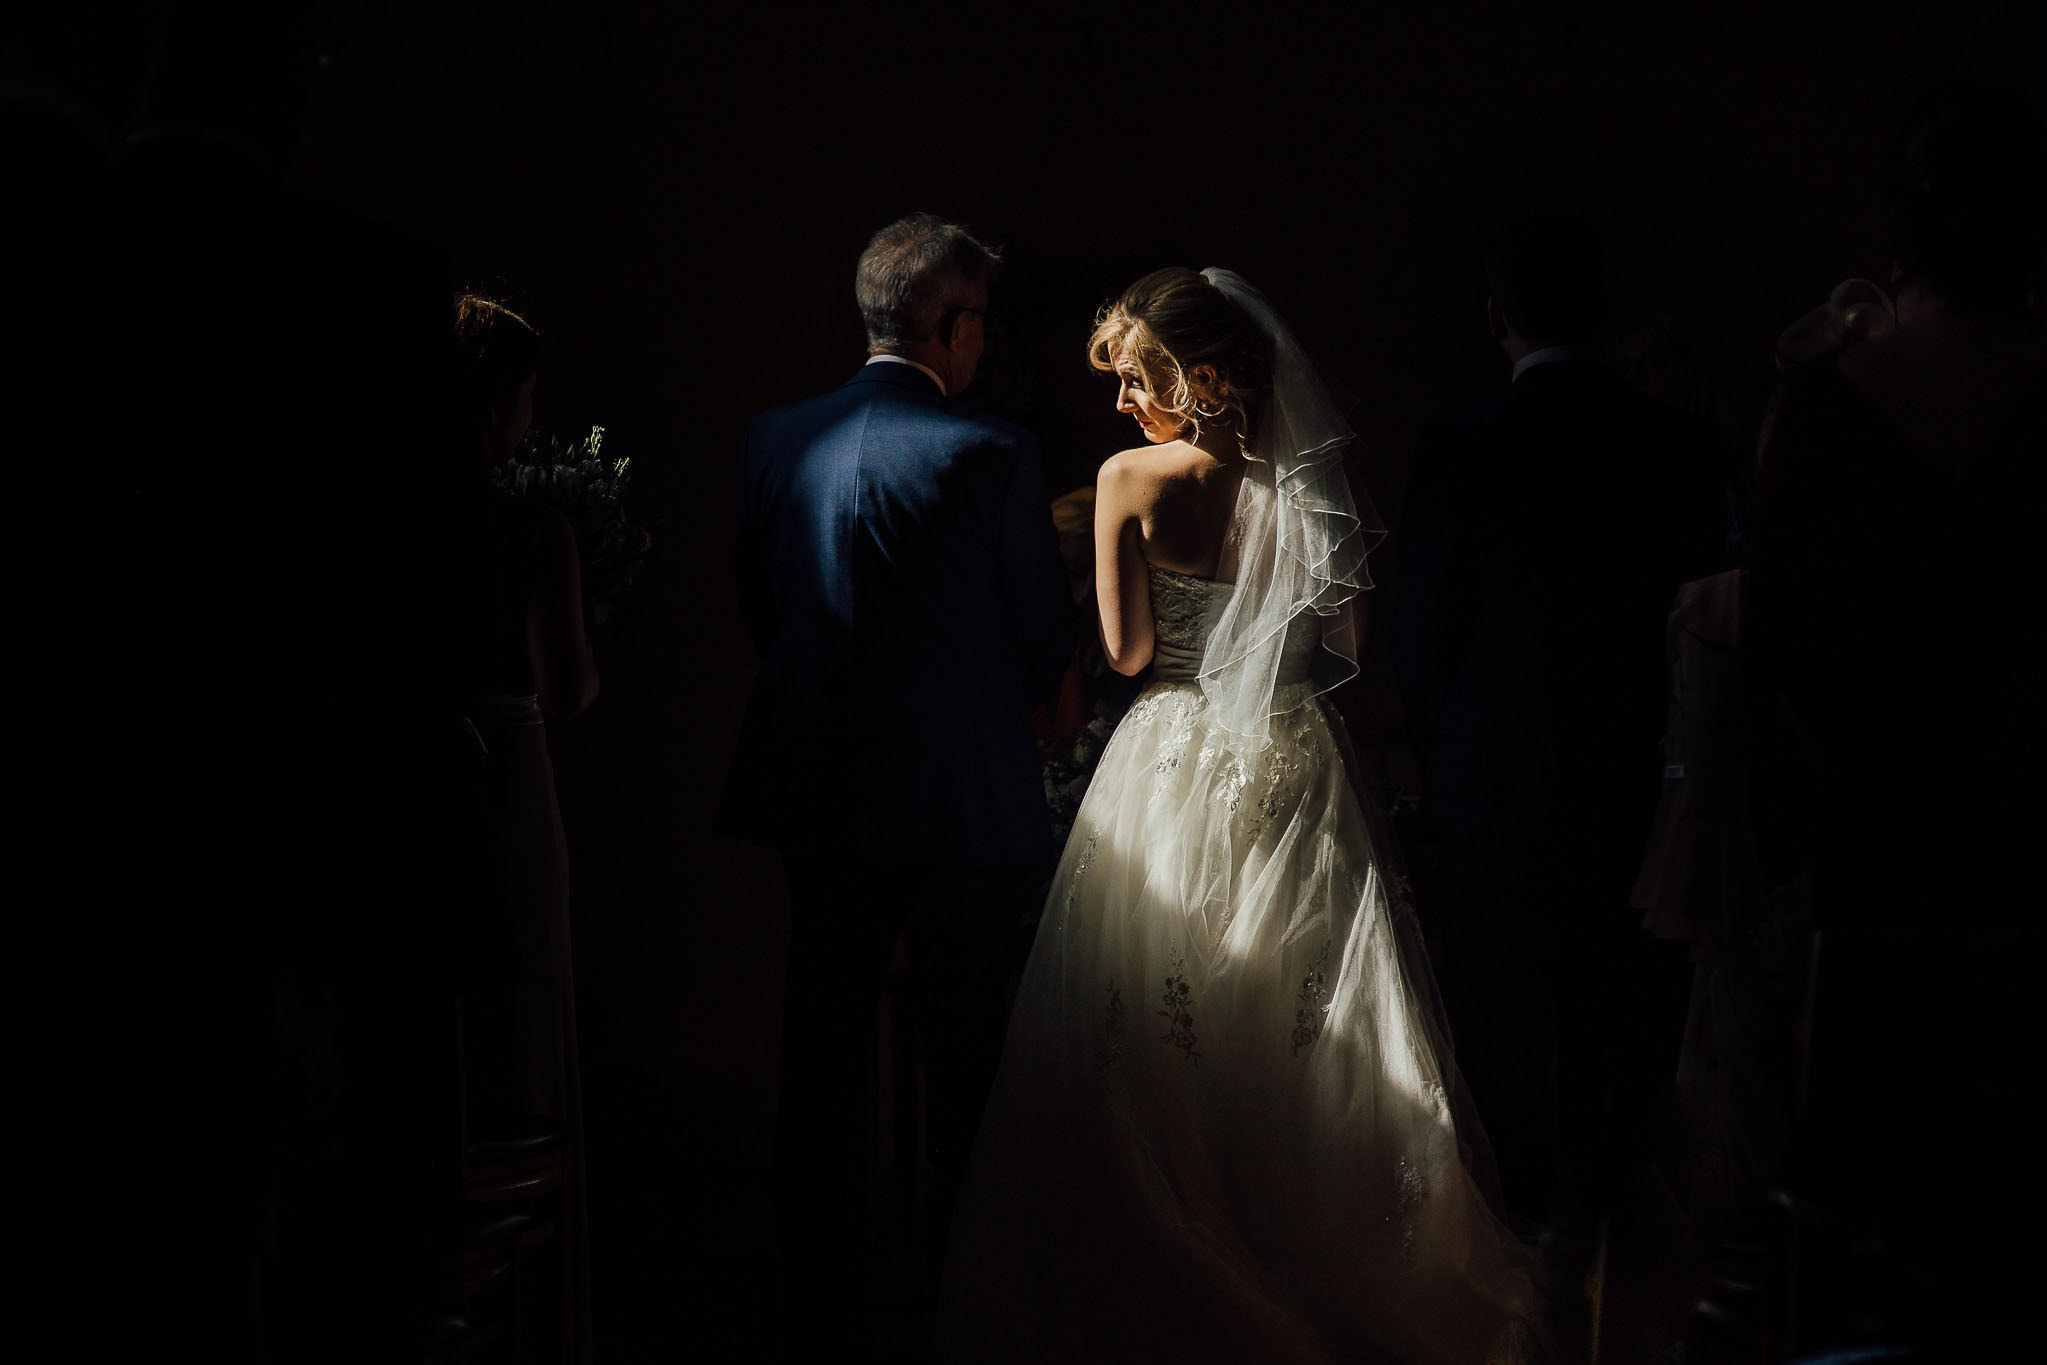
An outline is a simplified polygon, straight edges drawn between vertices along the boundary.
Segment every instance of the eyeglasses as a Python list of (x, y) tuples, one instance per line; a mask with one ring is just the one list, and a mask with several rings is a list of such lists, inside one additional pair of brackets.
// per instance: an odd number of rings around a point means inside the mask
[(955, 307), (954, 312), (972, 314), (989, 321), (994, 321), (998, 315), (991, 310), (963, 306)]

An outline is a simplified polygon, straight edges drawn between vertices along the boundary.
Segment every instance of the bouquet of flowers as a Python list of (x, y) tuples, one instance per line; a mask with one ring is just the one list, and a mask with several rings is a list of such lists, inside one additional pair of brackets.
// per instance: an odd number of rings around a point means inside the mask
[(512, 458), (492, 468), (497, 486), (518, 496), (536, 499), (565, 515), (576, 533), (587, 620), (594, 626), (602, 625), (616, 612), (653, 550), (650, 531), (627, 518), (622, 504), (630, 474), (630, 457), (607, 459), (602, 455), (605, 428), (593, 425), (588, 435), (572, 443), (531, 431)]

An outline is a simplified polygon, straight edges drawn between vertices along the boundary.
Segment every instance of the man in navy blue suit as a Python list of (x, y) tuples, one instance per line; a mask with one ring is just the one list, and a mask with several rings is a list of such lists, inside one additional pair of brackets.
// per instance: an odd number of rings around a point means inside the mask
[(750, 425), (741, 479), (737, 569), (744, 616), (762, 663), (724, 795), (721, 828), (780, 850), (792, 906), (776, 1163), (782, 1262), (791, 1290), (832, 1317), (855, 1314), (865, 1286), (871, 1067), (879, 996), (896, 939), (908, 929), (926, 1029), (926, 1154), (937, 1181), (926, 1203), (927, 1249), (940, 1254), (955, 1189), (1000, 1055), (1009, 976), (1054, 851), (1031, 723), (1032, 707), (1054, 690), (1071, 652), (1076, 622), (1034, 436), (959, 401), (982, 357), (998, 255), (957, 225), (917, 213), (881, 229), (860, 258), (855, 290), (868, 332), (870, 361), (838, 390), (762, 414)]
[(1509, 387), (1423, 431), (1399, 531), (1401, 566), (1391, 648), (1422, 782), (1420, 825), (1438, 852), (1437, 969), (1460, 1063), (1495, 1150), (1507, 1213), (1528, 1235), (1575, 1238), (1595, 1213), (1598, 1174), (1613, 1153), (1602, 1131), (1611, 1121), (1646, 1123), (1649, 1085), (1674, 1068), (1686, 964), (1657, 958), (1628, 902), (1659, 791), (1665, 688), (1664, 624), (1678, 585), (1718, 568), (1725, 526), (1711, 445), (1682, 412), (1632, 390), (1598, 358), (1605, 311), (1603, 250), (1592, 228), (1574, 218), (1540, 214), (1515, 221), (1488, 257), (1490, 327), (1514, 369)]

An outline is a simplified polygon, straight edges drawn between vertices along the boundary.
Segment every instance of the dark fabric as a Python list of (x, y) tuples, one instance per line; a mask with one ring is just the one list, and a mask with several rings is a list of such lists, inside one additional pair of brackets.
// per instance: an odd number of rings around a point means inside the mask
[[(2039, 513), (2047, 428), (2047, 379), (2037, 375), (1993, 444), (1959, 468), (1916, 450), (1827, 363), (1793, 375), (1780, 397), (1763, 468), (1751, 627), (1759, 658), (1813, 745), (1823, 793), (1815, 811), (1815, 917), (1822, 928), (1992, 938), (2028, 931), (2037, 918), (2006, 892), (2036, 826), (2038, 803), (2011, 799), (2012, 782), (2031, 783), (2042, 750), (2033, 672), (2043, 565)], [(1966, 904), (1966, 916), (1936, 916), (1941, 904)]]
[(1050, 855), (1050, 824), (1031, 727), (1032, 707), (1055, 689), (1074, 640), (1075, 616), (1045, 490), (1037, 438), (1012, 425), (941, 397), (928, 377), (906, 365), (878, 364), (831, 393), (764, 414), (750, 426), (741, 478), (737, 572), (746, 620), (762, 661), (724, 794), (721, 829), (785, 850), (998, 865), (1034, 861)]
[(1644, 942), (1628, 898), (1661, 785), (1666, 615), (1679, 584), (1717, 569), (1725, 544), (1723, 499), (1711, 441), (1679, 411), (1633, 392), (1601, 364), (1573, 360), (1533, 367), (1501, 394), (1425, 429), (1403, 518), (1391, 648), (1422, 781), (1418, 834), (1435, 845), (1441, 868), (1438, 904), (1422, 907), (1441, 946), (1436, 965), (1462, 1068), (1496, 1151), (1508, 1211), (1530, 1221), (1550, 1222), (1583, 1198), (1587, 1167), (1616, 1152), (1610, 1125), (1642, 1126), (1656, 1074), (1674, 1068), (1686, 985), (1680, 960), (1665, 962)]
[[(536, 693), (529, 624), (546, 551), (547, 514), (540, 506), (501, 490), (478, 488), (451, 536), (460, 534), (463, 552), (457, 585), (462, 609), (445, 623), (451, 653), (457, 658), (465, 707), (486, 696), (518, 696)], [(486, 477), (482, 469), (475, 471), (480, 486)]]
[(2035, 1150), (2039, 1129), (2036, 1088), (2038, 953), (2000, 955), (1950, 942), (1906, 941), (1838, 931), (1822, 934), (1815, 975), (1809, 1092), (1793, 1139), (1788, 1182), (1817, 1212), (1796, 1266), (1800, 1338), (1839, 1340), (1874, 1319), (1888, 1341), (1909, 1342), (1934, 1360), (1996, 1360), (2030, 1325), (2034, 1261), (2026, 1248), (2044, 1210), (2037, 1183), (2023, 1165), (2006, 1166), (2004, 1155)]
[(1664, 625), (1678, 585), (1715, 570), (1724, 551), (1724, 511), (1714, 452), (1703, 433), (1679, 411), (1630, 390), (1607, 368), (1587, 361), (1533, 366), (1505, 392), (1424, 430), (1400, 526), (1400, 573), (1392, 629), (1393, 654), (1423, 782), (1422, 817), (1426, 830), (1540, 844), (1561, 832), (1623, 837), (1616, 827), (1646, 818), (1658, 793), (1664, 703)]
[(1928, 431), (1938, 450), (1916, 447), (1827, 360), (1786, 379), (1765, 451), (1749, 626), (1760, 664), (1781, 688), (1814, 751), (1812, 907), (1818, 925), (1806, 1091), (1787, 1160), (1787, 1183), (1820, 1212), (1799, 1251), (1799, 1332), (1815, 1337), (1870, 1320), (1936, 1359), (1974, 1359), (2023, 1332), (2029, 1261), (2017, 1244), (2039, 1220), (2039, 1198), (2026, 1179), (1957, 1182), (1957, 1159), (2024, 1150), (2038, 1139), (2032, 1081), (2037, 1063), (2040, 918), (2029, 884), (2039, 818), (2040, 727), (2031, 666), (2039, 622), (2041, 456), (2047, 452), (2047, 375), (2036, 372), (1994, 437), (1964, 459), (1961, 433)]
[(1045, 867), (961, 867), (786, 856), (792, 923), (783, 1018), (782, 1065), (776, 1151), (779, 1255), (794, 1301), (830, 1305), (841, 1320), (858, 1317), (857, 1302), (867, 1290), (870, 1179), (877, 1119), (873, 1108), (878, 1007), (896, 943), (907, 932), (925, 1067), (924, 1153), (935, 1179), (925, 1198), (924, 1239), (935, 1263), (982, 1109), (1000, 1059), (1010, 977), (1020, 964), (1021, 926), (1041, 901)]

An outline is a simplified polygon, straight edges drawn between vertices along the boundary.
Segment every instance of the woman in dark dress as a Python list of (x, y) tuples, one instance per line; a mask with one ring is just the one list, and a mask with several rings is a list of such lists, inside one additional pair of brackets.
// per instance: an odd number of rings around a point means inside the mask
[[(584, 627), (574, 531), (560, 512), (487, 485), (487, 468), (512, 457), (530, 426), (538, 356), (538, 336), (522, 317), (487, 299), (465, 294), (456, 304), (456, 323), (476, 443), (480, 500), (468, 539), (464, 653), (471, 700), (469, 715), (482, 747), (479, 797), (485, 865), (479, 870), (474, 929), (467, 936), (463, 1009), (469, 1133), (474, 1137), (517, 1129), (538, 1118), (580, 1130), (581, 1110), (570, 948), (568, 860), (546, 735), (546, 719), (564, 720), (582, 712), (596, 696), (598, 679)], [(586, 1208), (579, 1131), (570, 1180), (568, 1231), (580, 1358), (588, 1352)]]

